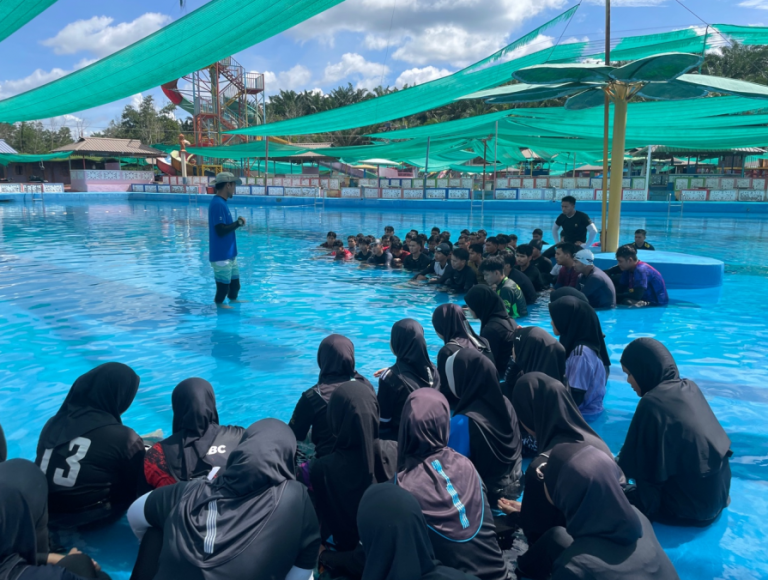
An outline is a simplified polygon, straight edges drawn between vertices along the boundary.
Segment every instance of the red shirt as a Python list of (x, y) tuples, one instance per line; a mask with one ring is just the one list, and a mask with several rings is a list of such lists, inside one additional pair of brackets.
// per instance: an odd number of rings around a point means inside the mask
[(555, 288), (564, 287), (564, 286), (577, 287), (577, 283), (579, 275), (574, 268), (561, 267), (559, 271), (555, 286)]
[(164, 452), (160, 443), (156, 443), (152, 448), (147, 451), (144, 462), (144, 471), (147, 483), (154, 489), (177, 483), (175, 477), (169, 473)]

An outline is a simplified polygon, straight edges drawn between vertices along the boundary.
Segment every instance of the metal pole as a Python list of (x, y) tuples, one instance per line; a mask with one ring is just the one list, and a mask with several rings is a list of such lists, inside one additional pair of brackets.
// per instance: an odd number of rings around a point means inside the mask
[(496, 193), (497, 171), (497, 152), (498, 142), (497, 144), (498, 138), (498, 119), (495, 123), (495, 129), (494, 152), (494, 160), (493, 183), (493, 196), (495, 200)]
[(611, 161), (611, 171), (612, 177), (610, 187), (611, 202), (609, 209), (610, 214), (606, 239), (603, 249), (609, 252), (615, 252), (618, 248), (620, 229), (620, 218), (623, 183), (623, 158), (625, 142), (628, 98), (629, 87), (624, 84), (615, 85), (614, 106), (614, 122)]
[(485, 186), (486, 176), (486, 168), (487, 146), (487, 139), (483, 140), (484, 145), (483, 164), (482, 187), (482, 191), (481, 195), (484, 197)]
[[(601, 231), (601, 243), (602, 245), (601, 250), (605, 250), (605, 243), (607, 232), (606, 228), (607, 222), (607, 203), (608, 181), (608, 144), (610, 113), (610, 100), (608, 94), (605, 92), (604, 101), (604, 133), (603, 156), (602, 204)], [(606, 0), (605, 25), (606, 34), (605, 41), (605, 64), (610, 66), (610, 0)]]
[(265, 136), (265, 178), (264, 176), (265, 182), (264, 184), (266, 188), (268, 185), (267, 181), (268, 179), (268, 172), (269, 150), (269, 143), (268, 136)]
[(576, 153), (574, 153), (574, 163), (573, 167), (572, 178), (575, 179), (576, 177)]
[(428, 166), (430, 147), (430, 137), (428, 137), (427, 140), (426, 153), (424, 173), (423, 180), (423, 196), (426, 200), (426, 183), (428, 170)]
[(646, 165), (646, 182), (645, 193), (646, 201), (648, 198), (651, 172), (651, 168), (652, 158), (651, 159), (652, 146), (649, 144), (648, 149)]

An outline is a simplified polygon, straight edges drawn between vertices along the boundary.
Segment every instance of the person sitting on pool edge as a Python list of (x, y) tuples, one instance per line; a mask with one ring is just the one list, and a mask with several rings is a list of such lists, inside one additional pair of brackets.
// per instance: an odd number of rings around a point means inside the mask
[(414, 272), (419, 272), (429, 267), (431, 260), (424, 253), (423, 238), (417, 235), (408, 241), (408, 246), (411, 253), (403, 260), (403, 266), (406, 270)]
[(638, 260), (637, 251), (633, 244), (622, 246), (617, 250), (615, 255), (622, 273), (619, 283), (621, 288), (617, 294), (617, 302), (628, 305), (638, 307), (653, 305), (668, 305), (669, 299), (663, 278), (659, 272), (648, 264)]
[(336, 232), (328, 231), (326, 238), (326, 242), (319, 244), (318, 248), (331, 250), (333, 247), (333, 243), (337, 240), (337, 236)]
[[(538, 292), (543, 291), (546, 287), (543, 281), (539, 269), (531, 263), (533, 251), (532, 245), (527, 244), (520, 244), (516, 249), (514, 254), (515, 260), (514, 267), (528, 277), (533, 285), (534, 289)], [(507, 257), (504, 261), (507, 262)]]
[(445, 286), (449, 291), (457, 293), (465, 293), (476, 284), (476, 277), (473, 270), (466, 265), (469, 259), (469, 254), (466, 249), (456, 248), (452, 251), (451, 258), (451, 268), (446, 270), (439, 280), (434, 279), (429, 281), (430, 284), (437, 284)]
[(644, 250), (655, 251), (655, 248), (651, 244), (646, 241), (646, 237), (647, 233), (645, 229), (637, 229), (634, 234), (634, 245), (636, 250)]
[(576, 288), (584, 293), (592, 307), (596, 309), (603, 309), (614, 308), (616, 305), (616, 291), (613, 283), (609, 277), (599, 268), (594, 265), (594, 255), (589, 249), (581, 249), (574, 257), (574, 268), (579, 275)]
[(370, 245), (371, 249), (372, 255), (367, 262), (369, 265), (390, 267), (392, 259), (392, 255), (388, 249), (384, 250), (383, 244), (381, 240), (376, 240)]
[(416, 275), (411, 281), (422, 280), (426, 280), (431, 276), (437, 276), (439, 280), (451, 267), (449, 263), (449, 257), (451, 253), (451, 249), (449, 245), (441, 242), (435, 249), (434, 258), (429, 265)]
[(575, 244), (567, 242), (562, 242), (556, 245), (556, 252), (555, 256), (557, 263), (561, 267), (558, 273), (554, 286), (555, 289), (565, 286), (576, 287), (579, 274), (574, 268), (574, 256), (579, 251), (579, 247)]
[(502, 258), (498, 257), (485, 258), (480, 266), (480, 270), (484, 277), (485, 283), (491, 287), (501, 298), (505, 308), (511, 318), (516, 318), (527, 315), (527, 307), (525, 298), (519, 286), (512, 280), (504, 275), (504, 262)]
[[(237, 262), (237, 247), (235, 230), (245, 225), (246, 220), (241, 216), (234, 222), (226, 202), (234, 196), (236, 188), (242, 182), (229, 172), (220, 172), (214, 182), (215, 194), (211, 200), (208, 211), (209, 233), (209, 259), (213, 270), (216, 285), (215, 304), (223, 308), (231, 308), (224, 305), (224, 300), (228, 297), (231, 302), (236, 302), (240, 289), (239, 269)], [(325, 247), (331, 248), (333, 244), (329, 244)]]

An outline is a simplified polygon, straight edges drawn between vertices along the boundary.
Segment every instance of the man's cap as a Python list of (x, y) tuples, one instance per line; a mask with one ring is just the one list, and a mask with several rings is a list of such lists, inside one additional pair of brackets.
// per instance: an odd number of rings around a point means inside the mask
[(229, 172), (222, 172), (217, 174), (215, 180), (210, 184), (214, 186), (221, 183), (234, 183), (239, 186), (242, 185), (242, 181), (238, 178), (235, 177), (233, 173)]
[(579, 262), (585, 265), (591, 266), (594, 262), (594, 255), (590, 250), (586, 249), (582, 249), (575, 254), (574, 259)]
[(435, 251), (441, 253), (446, 256), (449, 256), (451, 252), (451, 247), (449, 244), (445, 243), (441, 243), (436, 247)]

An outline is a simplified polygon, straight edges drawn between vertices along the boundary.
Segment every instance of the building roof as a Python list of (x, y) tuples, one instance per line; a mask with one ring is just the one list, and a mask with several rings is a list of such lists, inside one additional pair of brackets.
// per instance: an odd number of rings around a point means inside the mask
[(150, 157), (166, 157), (166, 153), (142, 143), (138, 140), (128, 139), (102, 138), (96, 137), (82, 137), (78, 141), (53, 150), (52, 152), (66, 152), (71, 151), (85, 155), (108, 156), (131, 157), (145, 158)]
[(8, 145), (4, 139), (0, 139), (0, 153), (9, 154), (17, 154), (18, 152), (9, 145)]

